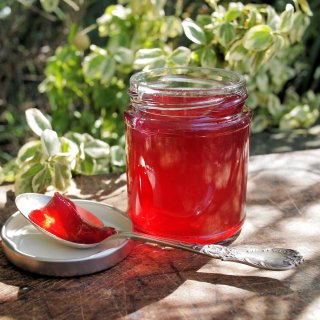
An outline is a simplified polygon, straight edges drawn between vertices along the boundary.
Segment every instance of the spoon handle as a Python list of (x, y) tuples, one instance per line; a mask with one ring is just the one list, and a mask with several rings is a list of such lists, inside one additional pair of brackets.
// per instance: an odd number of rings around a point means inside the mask
[(199, 254), (210, 256), (210, 257), (224, 261), (230, 261), (244, 264), (261, 269), (282, 271), (291, 269), (303, 262), (303, 257), (296, 250), (281, 248), (260, 248), (252, 246), (246, 246), (230, 247), (214, 244), (201, 245), (166, 239), (154, 236), (133, 232), (119, 232), (116, 236), (129, 238), (146, 242), (150, 242), (193, 252)]
[(283, 271), (291, 269), (303, 262), (303, 258), (300, 253), (292, 249), (278, 248), (260, 248), (251, 246), (235, 247), (229, 247), (210, 244), (212, 245), (195, 245), (193, 248), (201, 253), (223, 261), (230, 261), (244, 264), (261, 269)]

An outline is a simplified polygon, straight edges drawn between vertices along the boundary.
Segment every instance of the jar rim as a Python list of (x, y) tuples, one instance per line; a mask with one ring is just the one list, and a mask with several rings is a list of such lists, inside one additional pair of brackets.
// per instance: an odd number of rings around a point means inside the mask
[(138, 72), (131, 76), (130, 81), (130, 91), (139, 96), (145, 94), (161, 94), (179, 96), (205, 96), (233, 94), (245, 91), (246, 80), (243, 76), (233, 71), (218, 68), (200, 67), (191, 67), (176, 67), (156, 68)]

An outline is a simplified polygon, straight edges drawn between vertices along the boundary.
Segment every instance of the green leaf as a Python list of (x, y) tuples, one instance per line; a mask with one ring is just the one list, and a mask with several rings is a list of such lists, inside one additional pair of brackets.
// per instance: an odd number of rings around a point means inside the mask
[(40, 0), (41, 5), (45, 11), (50, 13), (56, 10), (59, 4), (59, 0)]
[(93, 174), (105, 174), (110, 172), (110, 168), (109, 170), (110, 164), (110, 159), (108, 158), (101, 158), (99, 159), (95, 159), (95, 162)]
[(87, 81), (99, 80), (103, 83), (109, 82), (113, 76), (115, 71), (115, 63), (114, 59), (108, 56), (106, 50), (96, 47), (91, 46), (94, 51), (87, 56), (84, 60), (83, 65), (83, 72), (85, 76)]
[(206, 47), (204, 48), (203, 49), (201, 55), (201, 66), (204, 67), (215, 67), (217, 62), (217, 56), (214, 50), (210, 48)]
[(38, 162), (26, 161), (19, 169), (17, 172), (14, 186), (15, 192), (16, 195), (27, 192), (33, 192), (32, 183), (34, 176), (44, 168), (44, 165)]
[(60, 152), (61, 144), (59, 140), (58, 136), (56, 132), (52, 130), (47, 129), (45, 130), (44, 130), (41, 136), (41, 142), (43, 153), (50, 157), (56, 155)]
[(158, 59), (156, 59), (151, 63), (144, 68), (143, 70), (147, 70), (157, 68), (161, 68), (165, 67), (167, 62), (165, 58), (166, 57), (162, 57)]
[(90, 80), (99, 78), (101, 74), (100, 66), (105, 56), (95, 52), (93, 52), (88, 55), (85, 58), (83, 62), (83, 74), (84, 74), (86, 78), (90, 79)]
[(273, 7), (269, 6), (267, 6), (267, 25), (270, 26), (271, 29), (275, 31), (276, 29), (277, 31), (278, 27), (280, 19), (279, 15), (277, 13)]
[(191, 56), (191, 51), (189, 48), (183, 47), (182, 46), (177, 48), (176, 48), (169, 57), (169, 58), (173, 64), (173, 65), (178, 66), (187, 66), (189, 63)]
[[(224, 19), (226, 22), (230, 22), (236, 19), (242, 15), (241, 7), (237, 6), (230, 6), (224, 17)], [(241, 5), (243, 6), (242, 3)]]
[(285, 43), (286, 39), (281, 35), (275, 35), (273, 44), (266, 50), (265, 55), (265, 59), (266, 61), (269, 60), (275, 55), (283, 48), (285, 47)]
[(253, 110), (254, 109), (258, 106), (258, 98), (256, 92), (251, 92), (248, 97), (246, 101), (246, 104), (249, 108)]
[(126, 157), (125, 150), (121, 147), (116, 145), (111, 147), (111, 161), (112, 165), (117, 166), (125, 166), (126, 162)]
[(257, 25), (248, 30), (243, 39), (243, 43), (244, 47), (248, 50), (257, 51), (262, 51), (268, 48), (273, 42), (273, 38), (272, 31), (270, 27), (266, 25)]
[(73, 141), (65, 137), (61, 137), (60, 140), (61, 146), (60, 151), (58, 154), (59, 156), (72, 159), (72, 158), (76, 157), (79, 152), (79, 149), (77, 144)]
[(52, 129), (51, 125), (49, 121), (43, 114), (39, 109), (34, 108), (30, 108), (25, 111), (26, 118), (28, 125), (30, 128), (36, 135), (41, 136), (42, 132), (46, 129)]
[(196, 24), (200, 26), (203, 29), (210, 26), (211, 28), (212, 19), (211, 15), (207, 14), (198, 14), (196, 18)]
[(80, 161), (76, 168), (76, 171), (79, 173), (86, 175), (93, 175), (94, 173), (95, 161), (96, 163), (95, 159), (94, 159), (89, 156), (85, 156), (85, 158)]
[(162, 49), (158, 48), (153, 48), (151, 49), (141, 49), (137, 51), (136, 56), (134, 63), (135, 68), (142, 68), (155, 63), (160, 60), (164, 60), (164, 53)]
[(79, 27), (76, 23), (72, 23), (69, 27), (68, 37), (67, 38), (69, 43), (71, 43), (73, 38), (74, 38), (78, 31), (79, 31)]
[(15, 177), (16, 173), (17, 172), (19, 167), (16, 161), (16, 159), (12, 159), (6, 163), (5, 164), (3, 167), (3, 169), (4, 181), (8, 182), (12, 182), (11, 183), (15, 181)]
[(235, 38), (235, 30), (231, 23), (224, 23), (220, 25), (218, 29), (218, 33), (219, 41), (222, 46), (227, 47), (231, 41)]
[(310, 18), (301, 12), (299, 11), (294, 13), (294, 20), (293, 22), (294, 28), (291, 29), (290, 34), (290, 38), (292, 42), (299, 42), (301, 39), (304, 33), (310, 22)]
[(32, 180), (32, 191), (37, 193), (41, 193), (45, 192), (47, 188), (51, 183), (52, 177), (51, 178), (51, 173), (48, 167), (46, 165), (45, 167), (35, 174), (35, 175)]
[(281, 13), (280, 18), (280, 25), (279, 27), (280, 31), (285, 32), (289, 32), (291, 29), (293, 25), (294, 12), (294, 8), (291, 4), (287, 4), (286, 7), (285, 11)]
[(257, 72), (263, 64), (265, 57), (265, 52), (257, 52), (253, 53), (249, 60), (249, 69), (251, 74), (253, 74)]
[(95, 140), (85, 143), (84, 148), (84, 152), (91, 157), (95, 159), (101, 158), (110, 157), (110, 148), (109, 144), (103, 141), (95, 139)]
[(18, 153), (17, 157), (17, 161), (21, 163), (28, 160), (32, 159), (39, 150), (41, 150), (41, 144), (40, 140), (35, 140), (37, 141), (32, 141), (28, 142), (21, 147)]
[(247, 27), (250, 28), (256, 25), (257, 23), (257, 19), (259, 19), (261, 17), (258, 11), (253, 10), (249, 11), (247, 21), (246, 19)]
[(136, 59), (148, 59), (157, 58), (163, 55), (164, 53), (162, 49), (160, 48), (152, 48), (150, 49), (141, 49), (137, 51), (136, 55)]
[(268, 98), (268, 102), (267, 106), (268, 110), (272, 116), (276, 118), (279, 117), (282, 111), (282, 106), (279, 97), (273, 94), (270, 94)]
[(189, 40), (191, 40), (193, 43), (201, 45), (205, 45), (207, 41), (205, 33), (200, 26), (197, 25), (192, 19), (188, 18), (182, 22), (182, 26), (185, 34)]
[(115, 61), (121, 64), (126, 65), (130, 65), (132, 64), (134, 60), (134, 56), (133, 51), (127, 48), (123, 47), (119, 47), (116, 51), (114, 55), (114, 57)]
[(314, 124), (317, 120), (319, 117), (319, 110), (317, 109), (312, 110), (310, 106), (307, 104), (303, 104), (305, 105), (298, 105), (293, 108), (290, 112), (284, 115), (280, 121), (279, 126), (281, 130), (290, 130), (301, 127), (303, 128), (307, 128)]
[(68, 162), (63, 160), (64, 159), (60, 159), (60, 161), (56, 161), (52, 163), (50, 163), (51, 169), (53, 171), (52, 178), (52, 185), (57, 189), (63, 191), (67, 190), (71, 184), (72, 175), (70, 166)]
[(181, 22), (179, 18), (175, 16), (168, 16), (164, 17), (164, 22), (161, 27), (161, 33), (170, 38), (172, 38), (176, 37), (182, 33), (182, 29)]
[(256, 79), (256, 83), (258, 88), (261, 92), (268, 92), (269, 88), (269, 80), (268, 75), (264, 72), (259, 72), (257, 75)]
[(95, 140), (94, 137), (87, 133), (85, 133), (81, 134), (82, 138), (83, 136), (84, 142), (94, 141)]
[(61, 145), (60, 152), (56, 155), (52, 157), (52, 161), (61, 161), (58, 159), (64, 159), (62, 160), (68, 162), (72, 170), (76, 167), (76, 162), (77, 156), (80, 152), (79, 148), (77, 144), (71, 140), (64, 137), (63, 136), (60, 140)]
[(291, 117), (291, 116), (287, 114), (280, 120), (279, 125), (279, 129), (282, 131), (287, 131), (299, 128), (299, 121), (296, 119)]
[(78, 146), (82, 143), (84, 143), (87, 139), (87, 137), (83, 134), (82, 134), (75, 132), (70, 131), (69, 133), (68, 131), (68, 133), (64, 135), (64, 137), (72, 141), (78, 145)]
[(253, 133), (257, 133), (261, 132), (266, 129), (269, 125), (270, 124), (269, 119), (266, 115), (262, 114), (259, 114), (255, 116), (254, 115), (252, 123), (251, 130)]
[(106, 58), (105, 58), (101, 66), (100, 67), (100, 78), (101, 82), (105, 84), (110, 82), (114, 74), (116, 66), (114, 58), (108, 57)]
[(243, 43), (242, 45), (242, 40), (239, 40), (234, 42), (227, 53), (226, 52), (225, 60), (228, 61), (232, 62), (233, 61), (240, 61), (246, 59), (248, 56), (248, 50), (244, 48)]
[(310, 8), (309, 4), (307, 0), (298, 0), (299, 3), (304, 13), (305, 13), (309, 16), (312, 16), (313, 14)]

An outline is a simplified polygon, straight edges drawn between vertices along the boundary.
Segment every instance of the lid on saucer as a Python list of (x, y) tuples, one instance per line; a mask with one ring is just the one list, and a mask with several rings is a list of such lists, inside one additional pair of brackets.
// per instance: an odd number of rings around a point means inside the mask
[[(61, 244), (42, 233), (36, 228), (19, 212), (15, 212), (6, 222), (3, 226), (1, 231), (2, 243), (5, 255), (12, 263), (21, 268), (28, 271), (44, 275), (65, 277), (85, 275), (111, 268), (122, 260), (130, 253), (132, 246), (132, 241), (125, 239), (110, 239), (93, 248), (85, 249), (72, 248)], [(101, 203), (85, 200), (73, 200), (75, 204), (93, 213), (107, 225), (114, 227), (119, 230), (128, 231), (132, 231), (132, 225), (130, 219), (119, 210), (111, 206)]]

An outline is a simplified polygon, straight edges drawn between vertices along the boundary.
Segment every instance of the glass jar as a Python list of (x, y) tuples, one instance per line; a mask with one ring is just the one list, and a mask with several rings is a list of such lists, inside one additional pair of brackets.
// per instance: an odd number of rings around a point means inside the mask
[(236, 73), (220, 69), (189, 67), (155, 69), (137, 73), (131, 77), (129, 93), (132, 103), (125, 112), (125, 119), (127, 150), (127, 170), (128, 212), (136, 231), (194, 243), (210, 243), (224, 240), (234, 235), (240, 230), (245, 218), (245, 209), (249, 134), (252, 114), (245, 106), (247, 95), (244, 78)]

